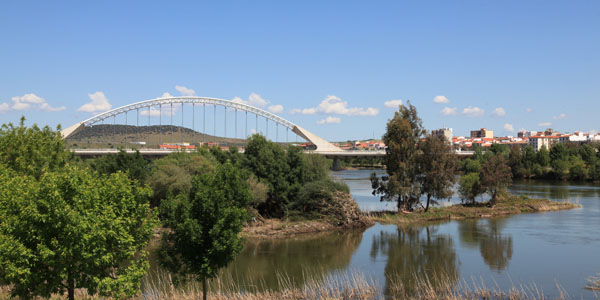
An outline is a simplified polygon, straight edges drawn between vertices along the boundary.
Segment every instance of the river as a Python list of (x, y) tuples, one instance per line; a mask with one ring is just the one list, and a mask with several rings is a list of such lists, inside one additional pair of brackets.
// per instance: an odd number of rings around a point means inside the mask
[[(505, 289), (533, 284), (551, 298), (558, 296), (557, 282), (571, 298), (595, 298), (594, 293), (584, 288), (589, 277), (600, 273), (600, 185), (535, 181), (515, 181), (509, 190), (513, 193), (581, 204), (583, 208), (564, 211), (517, 215), (503, 218), (451, 221), (421, 226), (411, 226), (404, 228), (393, 225), (377, 224), (363, 231), (317, 234), (281, 240), (248, 241), (244, 250), (226, 272), (243, 286), (244, 279), (272, 288), (277, 286), (278, 278), (288, 278), (293, 285), (302, 286), (306, 274), (315, 273), (331, 276), (345, 272), (359, 272), (373, 279), (387, 293), (392, 275), (404, 281), (409, 289), (415, 273), (426, 274), (433, 277), (441, 271), (457, 282), (477, 280), (485, 282), (488, 287)], [(372, 170), (350, 170), (331, 173), (335, 178), (348, 184), (352, 194), (362, 209), (368, 211), (395, 208), (395, 203), (381, 203), (377, 197), (371, 195), (369, 176)], [(447, 205), (461, 201), (455, 197), (439, 204)]]

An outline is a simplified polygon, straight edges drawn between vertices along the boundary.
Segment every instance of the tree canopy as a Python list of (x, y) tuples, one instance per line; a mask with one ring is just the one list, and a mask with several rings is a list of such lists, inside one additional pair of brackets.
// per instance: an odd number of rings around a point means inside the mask
[(203, 282), (204, 296), (206, 300), (206, 280), (214, 277), (220, 269), (232, 261), (242, 248), (242, 241), (239, 236), (243, 223), (247, 220), (246, 208), (251, 200), (251, 195), (246, 182), (240, 171), (228, 161), (217, 168), (216, 172), (206, 173), (195, 176), (192, 181), (192, 188), (189, 194), (180, 194), (177, 198), (175, 209), (166, 223), (171, 230), (164, 234), (160, 254), (161, 260), (168, 269), (178, 274), (187, 275), (194, 275), (196, 279)]
[(121, 173), (97, 177), (89, 170), (71, 167), (43, 173), (38, 180), (32, 175), (22, 175), (0, 166), (0, 266), (0, 281), (12, 283), (12, 294), (27, 298), (39, 295), (47, 298), (52, 293), (68, 292), (69, 299), (74, 299), (74, 288), (86, 288), (91, 295), (98, 293), (105, 296), (126, 297), (134, 295), (139, 289), (139, 283), (148, 267), (145, 250), (157, 221), (148, 204), (149, 189), (133, 185), (125, 174)]
[(380, 195), (381, 201), (397, 201), (398, 209), (411, 209), (419, 200), (421, 193), (420, 183), (418, 179), (420, 172), (418, 165), (418, 145), (426, 131), (423, 128), (421, 119), (418, 116), (416, 108), (408, 102), (406, 105), (401, 105), (392, 119), (388, 121), (385, 133), (383, 137), (384, 142), (387, 146), (386, 151), (385, 162), (387, 175), (379, 178), (372, 174), (371, 179), (374, 195)]

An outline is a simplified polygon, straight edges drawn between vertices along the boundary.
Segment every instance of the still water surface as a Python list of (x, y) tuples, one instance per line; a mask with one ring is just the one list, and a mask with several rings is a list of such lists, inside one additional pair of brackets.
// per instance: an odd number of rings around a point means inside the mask
[[(483, 280), (489, 287), (507, 289), (514, 286), (533, 283), (551, 297), (557, 296), (556, 282), (560, 284), (572, 298), (595, 298), (593, 293), (584, 289), (588, 277), (600, 273), (600, 185), (531, 181), (516, 181), (510, 189), (512, 193), (582, 204), (583, 208), (566, 211), (519, 215), (503, 218), (454, 221), (403, 228), (393, 225), (377, 224), (363, 231), (318, 234), (281, 240), (263, 241), (248, 241), (242, 253), (228, 269), (228, 273), (241, 282), (250, 278), (252, 282), (273, 288), (277, 286), (278, 277), (284, 276), (297, 286), (302, 286), (306, 274), (315, 272), (329, 276), (343, 272), (360, 272), (372, 278), (386, 291), (393, 275), (399, 278), (410, 288), (415, 273), (435, 275), (443, 272), (455, 281)], [(394, 209), (394, 203), (381, 203), (377, 197), (372, 196), (369, 179), (370, 169), (332, 172), (334, 177), (347, 183), (362, 210)], [(442, 206), (457, 202), (459, 198), (452, 198), (449, 202), (443, 201)]]

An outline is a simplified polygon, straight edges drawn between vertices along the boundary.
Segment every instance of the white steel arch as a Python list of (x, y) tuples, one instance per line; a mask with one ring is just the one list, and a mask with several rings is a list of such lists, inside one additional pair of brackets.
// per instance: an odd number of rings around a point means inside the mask
[(111, 117), (134, 110), (138, 110), (141, 108), (149, 108), (167, 104), (184, 103), (205, 104), (216, 105), (233, 108), (243, 111), (249, 112), (282, 125), (290, 129), (295, 133), (302, 137), (316, 146), (316, 151), (340, 151), (340, 148), (287, 120), (267, 111), (250, 105), (217, 98), (190, 96), (175, 97), (159, 98), (142, 101), (119, 107), (99, 114), (81, 122), (75, 124), (61, 131), (62, 137), (67, 138), (79, 130), (87, 126), (90, 126)]

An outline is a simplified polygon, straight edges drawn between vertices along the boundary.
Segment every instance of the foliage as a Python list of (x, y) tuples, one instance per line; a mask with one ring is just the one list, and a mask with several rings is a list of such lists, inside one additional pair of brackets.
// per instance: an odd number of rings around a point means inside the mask
[(308, 215), (317, 214), (321, 212), (323, 205), (334, 200), (335, 192), (340, 191), (340, 192), (349, 193), (349, 189), (347, 185), (343, 183), (334, 181), (330, 179), (322, 179), (324, 180), (314, 181), (309, 183), (304, 186), (300, 192), (297, 200), (294, 204), (293, 209)]
[(303, 206), (300, 199), (305, 185), (317, 181), (323, 181), (329, 178), (328, 171), (332, 163), (320, 155), (304, 154), (301, 148), (291, 146), (285, 147), (267, 140), (263, 136), (255, 134), (249, 140), (245, 150), (245, 158), (243, 167), (253, 174), (260, 183), (268, 186), (268, 195), (266, 200), (254, 203), (261, 214), (273, 217), (283, 217), (288, 215), (290, 211)]
[(133, 185), (127, 176), (120, 172), (107, 176), (97, 177), (89, 170), (66, 166), (62, 169), (45, 172), (37, 179), (32, 174), (19, 174), (0, 165), (0, 266), (0, 280), (11, 284), (13, 294), (25, 298), (36, 296), (49, 297), (51, 293), (68, 292), (69, 298), (73, 300), (75, 288), (86, 288), (88, 293), (121, 298), (131, 296), (139, 291), (140, 282), (148, 267), (145, 250), (157, 221), (148, 204), (149, 189)]
[(491, 194), (490, 206), (496, 205), (498, 193), (504, 191), (512, 183), (512, 175), (511, 170), (502, 154), (496, 154), (484, 163), (480, 174), (481, 180), (480, 180), (482, 189)]
[(214, 277), (220, 269), (232, 261), (242, 248), (242, 241), (239, 236), (243, 223), (247, 220), (246, 208), (252, 199), (248, 186), (241, 171), (228, 162), (217, 167), (216, 172), (204, 173), (193, 177), (191, 193), (178, 195), (174, 211), (165, 222), (171, 230), (164, 234), (160, 252), (161, 261), (168, 269), (177, 274), (186, 275), (195, 275), (196, 279), (203, 282), (204, 294), (206, 298), (206, 280)]
[(383, 137), (384, 142), (387, 146), (385, 160), (386, 169), (387, 175), (379, 178), (373, 173), (371, 177), (372, 186), (374, 195), (380, 195), (381, 201), (397, 201), (398, 209), (412, 209), (413, 206), (418, 203), (421, 192), (420, 184), (418, 178), (420, 174), (417, 161), (418, 159), (418, 145), (425, 132), (423, 128), (421, 119), (418, 117), (416, 108), (407, 101), (407, 105), (401, 105), (392, 119), (388, 121), (386, 131)]
[(469, 173), (460, 177), (458, 190), (462, 200), (470, 200), (472, 204), (475, 204), (475, 198), (484, 192), (483, 187), (482, 189), (479, 173)]
[(458, 166), (458, 162), (456, 156), (452, 151), (450, 144), (442, 137), (428, 135), (425, 141), (419, 144), (420, 154), (417, 161), (420, 173), (419, 180), (421, 189), (421, 193), (426, 195), (427, 200), (425, 208), (426, 212), (429, 208), (431, 199), (440, 199), (452, 197), (453, 192), (453, 188), (455, 181), (455, 176)]
[[(586, 144), (580, 145), (572, 143), (557, 143), (552, 146), (549, 152), (544, 146), (536, 153), (534, 149), (530, 146), (522, 148), (515, 146), (511, 148), (507, 156), (501, 147), (493, 147), (484, 154), (480, 155), (482, 165), (494, 156), (494, 153), (498, 153), (506, 159), (514, 178), (534, 178), (583, 181), (585, 180), (596, 181), (600, 180), (600, 153), (598, 144)], [(461, 168), (464, 173), (479, 172), (477, 159), (466, 159), (461, 163)]]
[(146, 181), (152, 189), (154, 193), (151, 199), (151, 205), (154, 207), (160, 207), (161, 202), (166, 200), (171, 196), (175, 196), (182, 193), (187, 194), (191, 188), (192, 177), (206, 172), (214, 172), (217, 162), (215, 157), (208, 150), (204, 149), (196, 153), (173, 153), (166, 157), (153, 161), (151, 167), (153, 171)]
[(56, 170), (62, 168), (71, 157), (70, 152), (66, 151), (64, 142), (60, 135), (60, 126), (55, 132), (47, 126), (41, 129), (35, 124), (28, 128), (24, 124), (26, 118), (22, 117), (19, 126), (15, 126), (11, 123), (7, 124), (3, 124), (0, 128), (0, 163), (21, 174), (25, 174), (40, 178), (44, 172)]
[(91, 168), (102, 174), (111, 174), (120, 171), (126, 173), (132, 180), (136, 180), (141, 183), (143, 183), (148, 175), (149, 171), (149, 162), (145, 159), (142, 156), (137, 150), (134, 154), (129, 154), (123, 150), (115, 155), (107, 155), (97, 158), (89, 160), (88, 162)]

